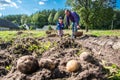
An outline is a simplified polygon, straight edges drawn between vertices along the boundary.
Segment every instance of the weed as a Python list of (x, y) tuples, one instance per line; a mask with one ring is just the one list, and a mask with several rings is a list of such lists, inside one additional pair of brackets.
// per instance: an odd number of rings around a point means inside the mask
[(39, 53), (42, 53), (48, 50), (52, 47), (52, 43), (48, 41), (49, 42), (44, 42), (40, 43), (41, 46), (39, 51), (41, 52)]
[(116, 67), (118, 66), (114, 64), (112, 66), (104, 67), (109, 70), (109, 73), (108, 80), (120, 80), (120, 68)]
[(4, 68), (8, 71), (11, 70), (12, 66), (10, 65), (9, 65)]

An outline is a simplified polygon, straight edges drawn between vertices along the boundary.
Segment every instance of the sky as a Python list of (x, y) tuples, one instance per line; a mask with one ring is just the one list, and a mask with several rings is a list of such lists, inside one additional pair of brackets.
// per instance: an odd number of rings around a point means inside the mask
[[(32, 15), (30, 14), (37, 12), (35, 11), (39, 11), (45, 9), (54, 9), (52, 8), (57, 9), (62, 9), (67, 8), (65, 5), (66, 0), (0, 0), (0, 16), (9, 15), (19, 14), (23, 14)], [(120, 10), (120, 0), (117, 0), (117, 8), (119, 8)]]
[(117, 8), (120, 9), (120, 0), (117, 0)]
[(37, 12), (35, 11), (39, 11), (45, 9), (61, 9), (65, 8), (65, 4), (66, 0), (0, 0), (0, 16), (3, 15), (9, 15), (13, 14), (11, 15), (18, 14), (25, 14), (32, 15), (30, 14)]

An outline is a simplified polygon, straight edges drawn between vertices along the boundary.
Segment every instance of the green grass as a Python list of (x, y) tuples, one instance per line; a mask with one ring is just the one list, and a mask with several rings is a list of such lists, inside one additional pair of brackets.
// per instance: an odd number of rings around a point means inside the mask
[(20, 37), (26, 37), (30, 36), (35, 37), (42, 37), (46, 36), (45, 31), (23, 31), (23, 34), (19, 35), (17, 35), (17, 32), (19, 31), (0, 31), (0, 41), (9, 41), (13, 39), (13, 38)]
[[(30, 36), (35, 37), (42, 37), (46, 36), (45, 31), (36, 31), (32, 30), (34, 31), (23, 31), (23, 34), (19, 35), (17, 35), (17, 32), (19, 31), (0, 31), (0, 41), (8, 41), (12, 40), (12, 39), (20, 36), (21, 37), (26, 37)], [(88, 30), (90, 31), (86, 33), (85, 30), (80, 30), (78, 31), (83, 31), (85, 35), (86, 34), (89, 34), (99, 36), (120, 36), (120, 30)], [(64, 30), (64, 33), (70, 33), (70, 35), (72, 31), (70, 30)]]
[[(87, 34), (99, 36), (120, 36), (120, 30), (89, 30), (89, 32), (85, 32), (85, 30), (80, 30), (78, 31), (83, 31), (85, 35), (86, 34)], [(70, 35), (72, 31), (70, 30), (66, 30), (63, 32), (68, 33), (70, 33)]]
[(36, 31), (32, 30), (34, 31), (23, 31), (27, 33), (32, 33), (32, 36), (35, 37), (42, 37), (46, 36), (45, 31)]
[(16, 34), (18, 32), (15, 31), (0, 31), (0, 38), (2, 41), (6, 41), (13, 40), (11, 39), (16, 37), (15, 33)]
[(85, 34), (93, 34), (91, 35), (102, 36), (120, 36), (120, 30), (91, 30), (87, 33), (85, 31)]
[(110, 66), (104, 66), (104, 68), (109, 70), (108, 76), (108, 80), (120, 80), (120, 68), (116, 67), (118, 66), (114, 64)]

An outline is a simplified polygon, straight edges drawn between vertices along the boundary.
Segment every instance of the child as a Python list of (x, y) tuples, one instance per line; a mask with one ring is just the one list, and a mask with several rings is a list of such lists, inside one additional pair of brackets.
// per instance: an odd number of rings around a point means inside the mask
[(64, 25), (62, 17), (59, 17), (58, 21), (59, 21), (57, 24), (57, 28), (56, 28), (58, 31), (58, 36), (61, 37), (63, 36), (63, 31)]

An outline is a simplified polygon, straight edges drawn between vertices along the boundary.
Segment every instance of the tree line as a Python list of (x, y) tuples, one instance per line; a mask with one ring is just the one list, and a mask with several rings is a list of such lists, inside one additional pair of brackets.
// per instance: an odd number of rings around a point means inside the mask
[(119, 28), (120, 30), (120, 12), (119, 10), (115, 10), (116, 6), (116, 0), (67, 0), (66, 3), (67, 5), (72, 7), (72, 11), (73, 10), (79, 13), (79, 14), (81, 18), (81, 25), (85, 26), (86, 31), (88, 31), (88, 29), (117, 29)]
[(56, 25), (57, 22), (59, 17), (61, 17), (59, 16), (63, 17), (63, 20), (65, 16), (64, 13), (64, 9), (58, 9), (60, 10), (51, 9), (53, 10), (48, 10), (38, 11), (35, 13), (29, 16), (25, 14), (19, 15), (9, 15), (1, 17), (1, 18), (12, 22), (16, 24), (17, 25), (18, 25), (23, 28), (22, 25), (26, 24), (31, 25), (31, 26), (33, 29), (36, 28), (43, 28), (44, 25)]
[[(107, 3), (104, 1), (112, 1), (110, 0), (67, 0), (66, 4), (69, 6), (71, 6), (73, 11), (76, 11), (80, 16), (80, 24), (82, 29), (86, 29), (87, 32), (88, 30), (89, 29), (120, 29), (120, 10), (117, 10), (113, 8), (115, 7), (108, 4), (104, 4)], [(57, 21), (59, 16), (63, 17), (65, 25), (66, 23), (66, 16), (64, 14), (64, 9), (61, 9), (57, 10), (54, 9), (50, 10), (46, 10), (38, 11), (35, 13), (29, 16), (25, 14), (19, 15), (10, 15), (1, 17), (4, 18), (2, 19), (8, 20), (22, 27), (21, 25), (27, 24), (31, 25), (31, 29), (33, 29), (37, 27), (37, 28), (41, 28), (45, 25), (56, 25)]]

